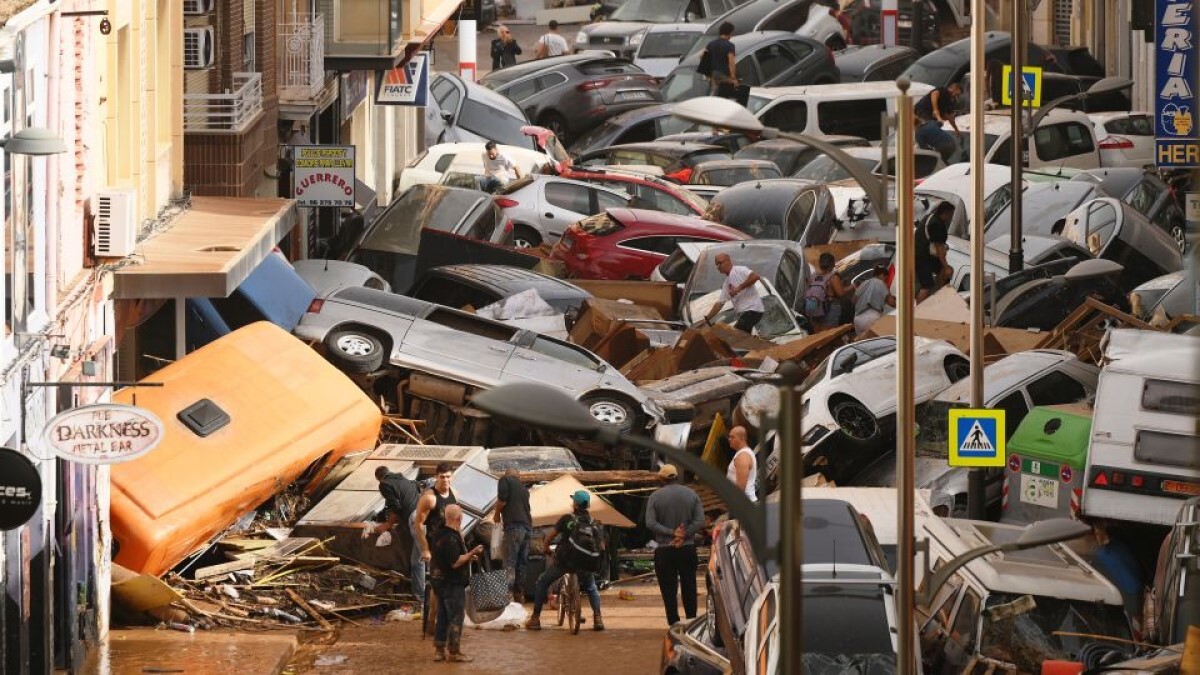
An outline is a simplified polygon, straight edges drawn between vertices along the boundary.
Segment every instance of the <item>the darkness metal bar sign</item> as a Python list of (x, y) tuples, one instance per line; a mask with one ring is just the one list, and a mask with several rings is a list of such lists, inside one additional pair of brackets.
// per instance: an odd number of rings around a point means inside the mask
[(1156, 142), (1155, 157), (1158, 168), (1200, 168), (1200, 134), (1196, 122), (1197, 113), (1196, 102), (1197, 13), (1195, 0), (1156, 0), (1155, 65), (1155, 84)]

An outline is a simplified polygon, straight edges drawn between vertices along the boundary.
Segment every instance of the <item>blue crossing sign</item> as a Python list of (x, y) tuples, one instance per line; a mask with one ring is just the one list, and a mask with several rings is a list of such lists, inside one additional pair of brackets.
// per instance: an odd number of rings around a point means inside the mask
[(1005, 410), (971, 409), (950, 409), (949, 414), (949, 466), (968, 467), (1002, 467), (1006, 465), (1005, 442)]
[[(1023, 99), (1025, 107), (1039, 108), (1042, 104), (1043, 76), (1043, 68), (1032, 66), (1023, 66), (1022, 71)], [(1004, 65), (1002, 69), (1002, 80), (1005, 84), (1001, 94), (1001, 104), (1011, 106), (1014, 100), (1013, 89), (1013, 69), (1011, 65)]]

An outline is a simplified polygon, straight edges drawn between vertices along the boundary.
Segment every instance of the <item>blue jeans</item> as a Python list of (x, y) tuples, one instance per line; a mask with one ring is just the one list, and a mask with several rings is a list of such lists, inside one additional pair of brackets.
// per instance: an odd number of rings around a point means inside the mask
[(507, 578), (510, 589), (516, 591), (522, 589), (529, 557), (529, 545), (532, 534), (532, 529), (530, 525), (520, 523), (504, 526), (504, 565), (507, 572)]
[(437, 611), (435, 627), (434, 644), (436, 649), (446, 648), (452, 653), (459, 653), (465, 613), (466, 595), (466, 586), (448, 583), (439, 579), (434, 579), (432, 583), (437, 599)]
[(915, 138), (918, 145), (939, 152), (944, 160), (948, 162), (956, 150), (958, 144), (955, 136), (943, 129), (942, 124), (934, 120), (923, 123), (916, 131)]
[(422, 551), (418, 541), (419, 535), (416, 529), (414, 512), (407, 521), (412, 541), (412, 546), (410, 554), (410, 587), (415, 597), (422, 599), (425, 595), (426, 573), (426, 564), (422, 557)]
[[(533, 616), (539, 616), (547, 598), (550, 586), (569, 571), (557, 561), (553, 561), (537, 581), (534, 603)], [(576, 572), (581, 590), (587, 593), (593, 613), (599, 615), (601, 611), (599, 591), (596, 586), (593, 574), (589, 573)]]

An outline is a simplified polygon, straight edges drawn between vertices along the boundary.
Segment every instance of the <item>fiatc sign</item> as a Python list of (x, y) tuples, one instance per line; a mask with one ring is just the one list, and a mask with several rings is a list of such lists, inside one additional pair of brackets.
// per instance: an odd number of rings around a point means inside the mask
[(42, 440), (58, 456), (70, 461), (95, 464), (109, 464), (127, 461), (149, 452), (161, 442), (164, 431), (161, 421), (148, 410), (121, 404), (97, 404), (72, 409), (59, 414), (47, 423)]
[(427, 103), (430, 77), (428, 56), (423, 53), (417, 53), (410, 60), (391, 70), (377, 72), (377, 87), (375, 101), (376, 105), (395, 105), (424, 107)]
[(1157, 0), (1156, 9), (1155, 111), (1156, 163), (1159, 168), (1179, 168), (1200, 167), (1200, 132), (1197, 128), (1196, 91), (1197, 20), (1195, 0)]
[(296, 145), (294, 149), (293, 194), (299, 206), (310, 207), (355, 207), (355, 146), (309, 145)]
[(0, 448), (0, 531), (12, 530), (21, 526), (34, 516), (41, 503), (42, 485), (38, 471), (29, 459), (20, 453), (9, 448)]

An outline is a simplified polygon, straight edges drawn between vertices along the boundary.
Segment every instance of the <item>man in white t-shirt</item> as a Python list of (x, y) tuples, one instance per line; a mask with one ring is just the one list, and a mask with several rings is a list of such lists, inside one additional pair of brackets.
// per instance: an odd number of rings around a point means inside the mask
[(734, 266), (728, 254), (719, 254), (715, 260), (718, 270), (726, 277), (719, 300), (713, 306), (705, 318), (705, 322), (711, 324), (712, 320), (721, 310), (726, 302), (732, 302), (733, 308), (738, 315), (734, 327), (749, 334), (762, 317), (764, 312), (764, 306), (754, 287), (760, 278), (756, 272), (744, 266)]
[(555, 20), (550, 20), (548, 24), (548, 32), (538, 39), (535, 54), (536, 59), (565, 55), (569, 52), (569, 45), (565, 38), (560, 35), (558, 31), (558, 22)]
[(488, 141), (485, 145), (485, 150), (482, 156), (484, 175), (482, 189), (487, 192), (492, 192), (512, 181), (521, 177), (520, 168), (506, 156), (498, 150), (497, 145), (494, 141)]

